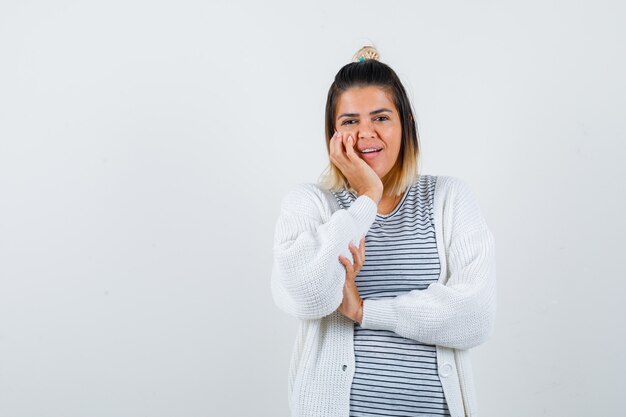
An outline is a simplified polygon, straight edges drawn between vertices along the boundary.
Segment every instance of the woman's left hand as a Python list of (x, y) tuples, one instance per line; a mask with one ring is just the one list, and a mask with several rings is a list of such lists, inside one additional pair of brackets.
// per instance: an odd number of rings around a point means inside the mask
[(338, 311), (347, 317), (360, 324), (362, 320), (362, 301), (355, 280), (365, 261), (365, 238), (362, 237), (358, 248), (350, 241), (349, 248), (353, 256), (354, 264), (348, 259), (342, 255), (338, 256), (340, 261), (345, 267), (346, 271), (346, 278), (343, 290), (343, 299), (338, 309)]

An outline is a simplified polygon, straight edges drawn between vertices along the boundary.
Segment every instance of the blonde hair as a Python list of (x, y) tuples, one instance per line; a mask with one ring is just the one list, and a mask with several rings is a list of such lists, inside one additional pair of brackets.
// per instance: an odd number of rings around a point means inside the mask
[[(379, 61), (379, 54), (375, 46), (364, 46), (354, 54), (353, 61), (340, 69), (331, 85), (327, 96), (325, 116), (325, 131), (327, 152), (330, 156), (330, 140), (334, 132), (336, 106), (340, 95), (348, 89), (354, 87), (377, 86), (387, 91), (392, 98), (400, 117), (402, 128), (402, 135), (400, 151), (395, 164), (389, 172), (383, 185), (385, 195), (394, 196), (399, 196), (419, 179), (419, 160), (420, 152), (419, 137), (411, 104), (404, 88), (396, 73), (387, 65)], [(329, 159), (329, 163), (318, 179), (318, 183), (324, 188), (333, 191), (345, 189), (356, 194), (356, 190), (351, 187), (346, 177)]]

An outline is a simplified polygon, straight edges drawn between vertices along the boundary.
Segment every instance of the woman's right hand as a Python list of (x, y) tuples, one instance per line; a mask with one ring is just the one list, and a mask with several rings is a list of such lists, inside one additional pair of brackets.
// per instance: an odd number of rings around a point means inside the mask
[[(378, 175), (356, 152), (354, 148), (354, 137), (349, 133), (345, 133), (337, 131), (330, 140), (330, 160), (344, 175), (354, 190), (360, 195), (366, 194), (378, 204), (382, 198), (383, 188), (382, 182)], [(352, 143), (348, 142), (351, 137)]]

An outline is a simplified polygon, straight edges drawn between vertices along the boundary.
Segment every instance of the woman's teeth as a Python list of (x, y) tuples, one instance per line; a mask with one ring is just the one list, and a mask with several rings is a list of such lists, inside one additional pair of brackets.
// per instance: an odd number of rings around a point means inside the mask
[(376, 152), (382, 149), (371, 148), (367, 148), (369, 149), (365, 149), (361, 151), (361, 153), (365, 153)]

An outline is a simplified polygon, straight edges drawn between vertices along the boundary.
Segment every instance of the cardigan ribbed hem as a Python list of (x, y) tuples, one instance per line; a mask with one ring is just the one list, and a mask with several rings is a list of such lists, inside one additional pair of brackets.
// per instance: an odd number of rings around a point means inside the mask
[(398, 318), (394, 298), (388, 299), (364, 299), (363, 304), (363, 313), (361, 327), (366, 329), (385, 330), (395, 331)]

